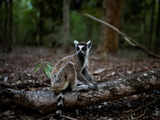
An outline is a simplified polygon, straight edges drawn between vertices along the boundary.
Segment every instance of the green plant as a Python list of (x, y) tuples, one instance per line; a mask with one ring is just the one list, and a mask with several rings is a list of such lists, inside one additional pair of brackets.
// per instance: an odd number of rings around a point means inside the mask
[(53, 67), (49, 62), (41, 62), (43, 63), (36, 64), (34, 70), (34, 72), (39, 72), (37, 71), (42, 70), (46, 76), (47, 77), (50, 79), (51, 78), (51, 74)]

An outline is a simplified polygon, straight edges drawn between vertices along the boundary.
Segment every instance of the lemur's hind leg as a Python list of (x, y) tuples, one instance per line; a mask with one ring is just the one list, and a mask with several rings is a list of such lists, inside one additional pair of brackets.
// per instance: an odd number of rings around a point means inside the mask
[(73, 63), (71, 62), (69, 62), (65, 67), (64, 69), (66, 78), (65, 77), (66, 81), (69, 81), (69, 83), (68, 87), (72, 90), (76, 88), (77, 80), (77, 75), (75, 67)]
[[(63, 70), (64, 71), (62, 75), (61, 75), (65, 81), (64, 83), (69, 83), (66, 85), (69, 85), (65, 88), (64, 92), (68, 90), (68, 89), (71, 90), (76, 91), (85, 90), (89, 90), (87, 89), (91, 87), (86, 83), (86, 85), (84, 82), (81, 82), (82, 80), (79, 81), (78, 77), (79, 75), (79, 73), (81, 77), (83, 77), (83, 74), (82, 76), (79, 72), (78, 74), (73, 63), (71, 62), (70, 62), (67, 64), (66, 65)], [(85, 78), (85, 77), (83, 78), (79, 78), (82, 79), (86, 82), (88, 81), (88, 83), (93, 84)]]
[(61, 93), (59, 92), (64, 92), (70, 88), (73, 89), (75, 87), (76, 81), (75, 82), (76, 78), (75, 80), (76, 76), (76, 72), (74, 66), (72, 62), (67, 63), (64, 67), (63, 67), (54, 75), (52, 76), (54, 77), (52, 81), (53, 81), (51, 85), (52, 87), (52, 88), (56, 94)]

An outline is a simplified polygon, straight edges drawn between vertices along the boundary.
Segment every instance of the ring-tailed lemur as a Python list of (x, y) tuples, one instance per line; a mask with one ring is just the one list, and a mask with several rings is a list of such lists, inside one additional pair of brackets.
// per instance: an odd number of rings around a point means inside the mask
[(79, 43), (79, 42), (75, 40), (74, 43), (75, 47), (75, 51), (76, 51), (73, 55), (65, 57), (60, 60), (59, 61), (54, 67), (52, 72), (51, 83), (51, 88), (56, 92), (54, 93), (59, 93), (68, 89), (69, 88), (72, 90), (79, 90), (87, 88), (95, 88), (97, 87), (94, 81), (93, 82), (93, 78), (91, 75), (88, 71), (88, 59), (90, 50), (92, 45), (91, 41), (89, 41), (86, 43)]

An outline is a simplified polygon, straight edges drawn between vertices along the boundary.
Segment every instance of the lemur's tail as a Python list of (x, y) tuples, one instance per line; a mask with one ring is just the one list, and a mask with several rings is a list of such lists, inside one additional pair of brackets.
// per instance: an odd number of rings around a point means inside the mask
[(58, 116), (62, 116), (63, 115), (64, 101), (64, 97), (63, 93), (58, 93), (60, 94), (56, 97), (58, 98), (57, 101), (57, 109), (56, 113)]

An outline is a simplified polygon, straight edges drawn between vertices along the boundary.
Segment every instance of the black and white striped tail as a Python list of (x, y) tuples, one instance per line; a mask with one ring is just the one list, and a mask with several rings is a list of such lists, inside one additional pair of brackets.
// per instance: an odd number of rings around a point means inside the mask
[(64, 104), (64, 97), (63, 93), (61, 93), (56, 97), (58, 97), (57, 102), (57, 109), (56, 114), (60, 116), (62, 116), (63, 112)]

